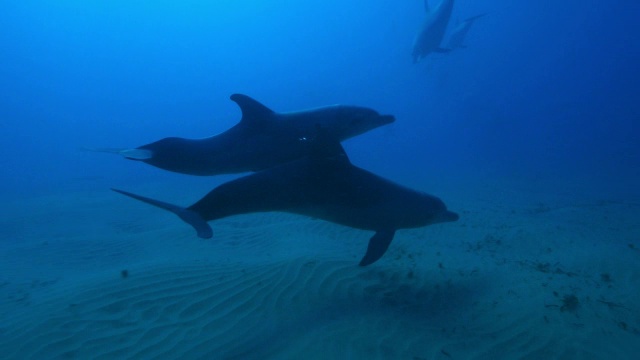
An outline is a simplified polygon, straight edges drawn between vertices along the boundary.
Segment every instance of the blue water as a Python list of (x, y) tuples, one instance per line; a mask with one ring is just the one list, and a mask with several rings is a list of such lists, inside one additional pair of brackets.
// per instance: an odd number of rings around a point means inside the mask
[(576, 179), (593, 191), (612, 191), (611, 196), (638, 196), (635, 185), (640, 177), (640, 117), (639, 76), (640, 37), (635, 25), (640, 5), (630, 1), (498, 2), (457, 1), (450, 26), (467, 17), (481, 13), (489, 14), (475, 23), (467, 38), (468, 47), (446, 55), (433, 54), (417, 65), (410, 64), (411, 42), (424, 16), (420, 1), (395, 2), (373, 1), (241, 1), (132, 2), (120, 1), (3, 2), (1, 14), (0, 92), (2, 188), (3, 196), (59, 191), (80, 179), (106, 179), (99, 187), (143, 177), (168, 175), (113, 157), (79, 152), (80, 147), (133, 147), (167, 136), (202, 137), (221, 132), (239, 120), (239, 111), (227, 97), (234, 92), (246, 93), (280, 112), (337, 103), (367, 106), (396, 115), (397, 123), (348, 142), (347, 149), (356, 163), (402, 181), (412, 174), (431, 177), (434, 173), (449, 177), (514, 176), (521, 182), (545, 180), (550, 183)]
[[(228, 96), (243, 92), (281, 113), (337, 103), (364, 106), (397, 116), (395, 123), (347, 141), (344, 146), (354, 164), (409, 186), (452, 198), (477, 184), (506, 184), (535, 193), (572, 193), (573, 199), (602, 200), (636, 204), (640, 203), (640, 43), (640, 2), (624, 0), (456, 1), (449, 29), (467, 17), (487, 12), (470, 30), (465, 47), (446, 54), (432, 54), (417, 64), (411, 64), (411, 43), (425, 15), (421, 1), (341, 0), (310, 1), (256, 0), (174, 1), (3, 1), (0, 6), (0, 197), (18, 201), (42, 195), (82, 191), (104, 192), (111, 187), (132, 188), (141, 184), (167, 181), (174, 193), (184, 186), (191, 199), (232, 176), (204, 178), (169, 173), (112, 155), (81, 151), (86, 147), (132, 148), (169, 136), (199, 138), (222, 132), (240, 120), (240, 111)], [(637, 242), (634, 234), (622, 238)]]

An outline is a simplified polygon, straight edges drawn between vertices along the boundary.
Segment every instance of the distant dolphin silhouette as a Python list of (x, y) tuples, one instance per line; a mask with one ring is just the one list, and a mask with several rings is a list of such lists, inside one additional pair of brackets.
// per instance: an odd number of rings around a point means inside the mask
[(428, 0), (424, 0), (424, 4), (427, 15), (419, 32), (414, 41), (412, 55), (414, 64), (423, 58), (433, 52), (445, 53), (451, 50), (440, 47), (441, 46), (452, 12), (454, 0), (442, 0), (438, 6), (432, 11), (429, 10)]
[(373, 263), (384, 255), (398, 229), (422, 227), (431, 224), (458, 220), (458, 214), (449, 211), (439, 198), (398, 185), (351, 164), (338, 141), (311, 141), (311, 149), (308, 157), (236, 179), (220, 185), (194, 204), (185, 208), (116, 189), (114, 191), (158, 207), (171, 211), (193, 227), (200, 238), (209, 238), (213, 236), (212, 228), (206, 222), (239, 214), (276, 211), (293, 213), (321, 219), (359, 229), (376, 231), (369, 242), (367, 250), (359, 265), (365, 266)]
[(284, 113), (277, 113), (255, 100), (245, 95), (235, 94), (229, 98), (238, 104), (242, 112), (242, 117), (239, 123), (222, 133), (211, 137), (200, 139), (190, 139), (170, 137), (132, 149), (93, 149), (93, 151), (116, 153), (128, 159), (141, 161), (153, 166), (166, 170), (179, 173), (202, 176), (257, 171), (265, 169), (303, 157), (308, 154), (307, 144), (298, 140), (314, 136), (316, 126), (320, 126), (337, 139), (342, 141), (395, 121), (392, 115), (381, 115), (374, 110), (364, 107), (340, 105), (327, 106), (303, 111)]
[(466, 19), (455, 27), (452, 31), (447, 44), (447, 48), (452, 50), (458, 48), (466, 48), (466, 45), (464, 44), (466, 36), (474, 22), (481, 17), (485, 16), (487, 14), (480, 14)]

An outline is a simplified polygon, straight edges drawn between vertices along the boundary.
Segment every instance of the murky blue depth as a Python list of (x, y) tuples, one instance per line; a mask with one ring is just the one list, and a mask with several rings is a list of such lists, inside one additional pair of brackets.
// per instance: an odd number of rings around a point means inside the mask
[[(26, 238), (45, 247), (68, 228), (83, 241), (93, 241), (104, 235), (96, 217), (84, 228), (80, 218), (101, 206), (114, 217), (102, 222), (114, 232), (115, 249), (92, 252), (91, 266), (60, 262), (62, 279), (77, 271), (100, 270), (117, 259), (117, 269), (127, 263), (138, 233), (157, 237), (163, 230), (150, 230), (143, 211), (156, 211), (106, 193), (112, 187), (136, 190), (147, 186), (166, 193), (166, 200), (188, 205), (234, 175), (199, 177), (170, 173), (114, 155), (85, 151), (92, 148), (132, 148), (169, 136), (202, 138), (224, 131), (240, 121), (240, 110), (228, 97), (235, 92), (248, 95), (280, 113), (334, 104), (358, 105), (396, 116), (395, 122), (346, 141), (344, 146), (353, 164), (402, 184), (437, 195), (461, 215), (461, 222), (444, 225), (457, 235), (444, 244), (460, 244), (460, 252), (481, 251), (470, 244), (497, 246), (483, 226), (504, 230), (523, 226), (510, 234), (526, 243), (565, 238), (523, 225), (530, 220), (545, 228), (539, 214), (554, 214), (548, 228), (575, 234), (597, 234), (602, 244), (617, 244), (613, 249), (635, 257), (640, 246), (639, 230), (618, 219), (640, 208), (640, 1), (540, 1), (456, 0), (441, 47), (414, 64), (411, 46), (426, 16), (422, 1), (340, 0), (312, 1), (259, 0), (173, 1), (6, 1), (0, 3), (0, 198), (12, 205), (5, 208), (0, 246), (5, 265), (22, 255), (20, 268), (36, 274), (49, 272), (34, 258), (57, 258), (44, 249), (32, 258), (14, 249)], [(545, 274), (580, 274), (591, 265), (579, 264), (577, 269), (551, 261), (525, 257), (556, 252), (552, 246), (531, 249), (512, 246), (502, 261)], [(31, 278), (6, 266), (6, 276), (0, 279), (0, 303), (19, 304), (22, 292), (11, 292), (18, 276), (25, 285)], [(603, 270), (585, 277), (605, 286), (624, 281), (637, 287), (637, 268), (621, 275)], [(621, 310), (610, 326), (637, 340), (640, 324), (633, 314)], [(539, 309), (565, 313), (571, 291), (545, 290), (548, 296)], [(560, 242), (567, 254), (599, 254), (607, 260), (620, 254), (589, 247), (577, 240)], [(635, 304), (577, 293), (582, 309), (603, 304), (636, 310)], [(462, 47), (446, 48), (454, 29), (469, 18), (484, 14), (468, 29)], [(177, 219), (166, 217), (156, 223), (184, 230), (179, 241), (201, 244)], [(76, 205), (55, 200), (77, 193), (98, 194), (102, 201), (84, 197)], [(360, 256), (370, 234), (365, 234), (345, 260)], [(431, 271), (447, 271), (447, 260), (428, 258)], [(503, 270), (480, 266), (472, 274), (498, 273)], [(231, 229), (252, 230), (251, 219)], [(338, 242), (341, 235), (322, 235), (325, 242)], [(397, 245), (411, 254), (410, 239)], [(411, 290), (412, 302), (427, 293)], [(601, 233), (587, 227), (601, 220)], [(435, 246), (430, 256), (448, 254)], [(268, 259), (271, 250), (251, 255)], [(445, 347), (438, 357), (457, 352)], [(549, 198), (565, 199), (562, 204), (549, 203)], [(567, 209), (594, 211), (577, 215)], [(566, 323), (589, 323), (583, 317)], [(335, 254), (321, 246), (316, 252)], [(510, 244), (507, 235), (498, 244)], [(40, 222), (55, 218), (55, 225)], [(308, 302), (321, 301), (309, 295)]]

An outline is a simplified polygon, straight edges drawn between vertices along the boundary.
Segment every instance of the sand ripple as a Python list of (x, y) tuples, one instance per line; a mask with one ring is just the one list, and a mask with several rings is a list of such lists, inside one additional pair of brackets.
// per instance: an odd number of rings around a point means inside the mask
[[(436, 329), (434, 323), (455, 304), (465, 304), (469, 288), (443, 288), (434, 291), (434, 284), (407, 277), (405, 273), (386, 273), (380, 270), (359, 268), (351, 262), (298, 259), (299, 260), (256, 266), (171, 266), (135, 271), (127, 278), (105, 280), (81, 291), (71, 292), (37, 308), (30, 314), (12, 319), (10, 333), (4, 333), (0, 345), (4, 350), (5, 358), (37, 359), (52, 358), (243, 358), (263, 358), (287, 353), (301, 355), (311, 348), (324, 353), (323, 348), (339, 353), (346, 347), (356, 352), (364, 350), (382, 354), (385, 347), (392, 347), (395, 338), (412, 334), (415, 340), (410, 348), (398, 349), (399, 354), (418, 350), (429, 345), (420, 341), (423, 336), (426, 341)], [(371, 329), (385, 330), (386, 336), (370, 341)], [(312, 353), (304, 356), (323, 357)]]
[[(96, 359), (127, 358), (200, 358), (204, 359), (337, 358), (347, 355), (377, 359), (400, 358), (418, 359), (437, 358), (466, 358), (493, 359), (525, 354), (533, 358), (597, 358), (599, 354), (588, 346), (590, 329), (580, 325), (585, 319), (574, 318), (574, 314), (548, 311), (545, 318), (485, 301), (493, 291), (489, 282), (481, 276), (462, 276), (453, 281), (437, 272), (414, 274), (402, 266), (395, 268), (358, 268), (353, 262), (324, 259), (299, 258), (294, 260), (257, 265), (227, 264), (175, 265), (131, 270), (129, 277), (104, 279), (62, 293), (54, 300), (34, 307), (31, 313), (9, 319), (3, 328), (0, 344), (5, 359), (89, 358)], [(568, 328), (585, 336), (567, 333)]]

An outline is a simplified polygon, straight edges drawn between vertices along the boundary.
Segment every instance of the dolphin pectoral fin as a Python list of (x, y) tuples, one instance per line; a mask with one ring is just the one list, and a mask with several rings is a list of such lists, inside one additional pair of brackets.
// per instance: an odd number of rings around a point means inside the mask
[(201, 215), (196, 212), (179, 206), (131, 193), (118, 189), (112, 188), (113, 191), (149, 204), (169, 211), (177, 215), (185, 222), (192, 226), (196, 231), (199, 238), (212, 238), (213, 233), (211, 228)]
[(433, 51), (437, 53), (448, 53), (452, 51), (452, 49), (437, 47), (439, 48), (434, 49)]
[(381, 258), (387, 250), (395, 234), (395, 230), (383, 230), (381, 231), (377, 231), (370, 240), (368, 246), (365, 256), (362, 259), (359, 264), (359, 266), (366, 266), (371, 264), (375, 262)]

